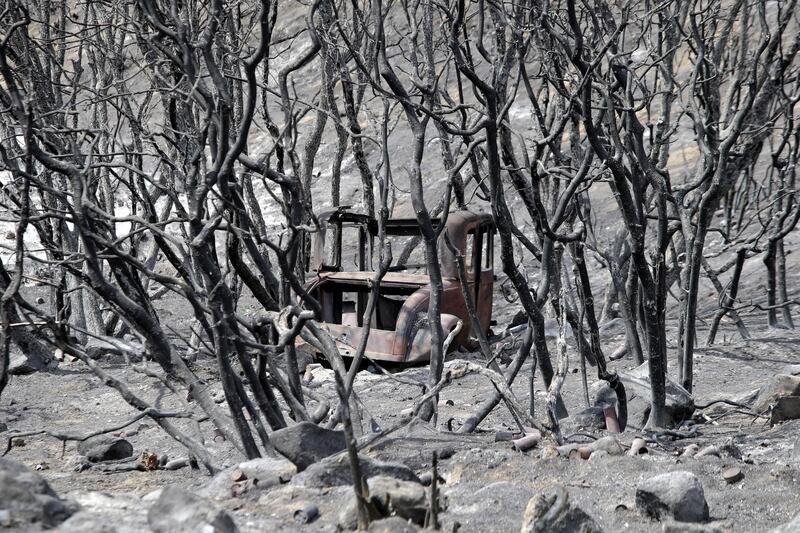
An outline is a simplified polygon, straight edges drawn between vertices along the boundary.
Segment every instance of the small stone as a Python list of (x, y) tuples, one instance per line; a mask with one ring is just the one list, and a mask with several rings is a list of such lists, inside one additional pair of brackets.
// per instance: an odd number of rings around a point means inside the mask
[(697, 458), (714, 456), (712, 457), (720, 457), (720, 451), (718, 447), (713, 445), (709, 445), (704, 448), (696, 453), (695, 456)]
[(592, 443), (589, 447), (594, 451), (603, 450), (607, 452), (611, 455), (622, 455), (626, 452), (617, 438), (613, 436), (605, 436)]
[(654, 519), (661, 520), (670, 517), (683, 522), (702, 522), (708, 520), (709, 511), (702, 486), (696, 476), (690, 472), (684, 471), (675, 471), (655, 476), (640, 483), (637, 487), (635, 496), (636, 506), (640, 511)]
[(684, 449), (680, 456), (684, 458), (689, 458), (694, 456), (698, 453), (699, 449), (699, 445), (695, 443), (692, 443)]
[(106, 436), (101, 436), (82, 441), (78, 443), (78, 453), (87, 457), (90, 462), (99, 462), (119, 460), (133, 456), (133, 447), (130, 442), (122, 438)]
[(163, 465), (163, 470), (177, 470), (186, 467), (190, 465), (190, 460), (187, 458), (178, 458), (169, 461)]
[(254, 482), (251, 480), (246, 480), (241, 482), (233, 483), (231, 487), (231, 496), (234, 498), (238, 498), (246, 493), (255, 486)]
[(13, 438), (10, 444), (14, 447), (23, 447), (26, 445), (26, 441), (23, 438), (19, 437), (17, 438)]
[(542, 448), (541, 459), (555, 459), (560, 457), (559, 451), (555, 446), (551, 445), (547, 445)]
[(589, 459), (592, 454), (592, 449), (584, 446), (579, 448), (578, 451), (580, 458), (585, 460)]
[(437, 449), (439, 460), (446, 460), (452, 457), (456, 454), (456, 449), (451, 446), (446, 445), (441, 447)]
[(247, 479), (247, 477), (240, 469), (236, 469), (232, 472), (231, 477), (232, 481), (237, 483), (243, 481)]
[(733, 484), (743, 479), (744, 475), (739, 468), (732, 467), (726, 469), (722, 472), (722, 476), (725, 481), (729, 484)]

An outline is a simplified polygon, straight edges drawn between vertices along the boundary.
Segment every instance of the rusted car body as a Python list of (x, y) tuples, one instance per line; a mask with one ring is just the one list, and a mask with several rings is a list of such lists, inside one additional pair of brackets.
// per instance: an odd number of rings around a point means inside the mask
[[(319, 215), (321, 231), (315, 234), (310, 270), (311, 279), (305, 287), (321, 304), (323, 327), (332, 335), (342, 355), (353, 356), (361, 340), (364, 316), (374, 273), (372, 263), (377, 227), (376, 221), (367, 216), (340, 209)], [(430, 360), (431, 334), (427, 318), (431, 287), (429, 274), (409, 272), (426, 266), (419, 264), (392, 265), (380, 284), (378, 301), (372, 318), (365, 354), (370, 359), (400, 363), (424, 362)], [(468, 289), (473, 296), (480, 325), (488, 332), (492, 314), (493, 266), (493, 245), (494, 225), (490, 215), (459, 211), (448, 215), (445, 229), (451, 242), (465, 258)], [(455, 349), (470, 337), (471, 328), (454, 255), (441, 237), (438, 249), (443, 282), (441, 324), (446, 335), (462, 320), (462, 329), (451, 344), (450, 349)], [(420, 236), (416, 219), (390, 219), (385, 228), (387, 238)], [(358, 235), (354, 264), (356, 271), (345, 271), (342, 264), (342, 249), (343, 233), (356, 230)], [(334, 244), (326, 256), (326, 238), (332, 234)], [(399, 249), (393, 247), (394, 254), (399, 254)]]

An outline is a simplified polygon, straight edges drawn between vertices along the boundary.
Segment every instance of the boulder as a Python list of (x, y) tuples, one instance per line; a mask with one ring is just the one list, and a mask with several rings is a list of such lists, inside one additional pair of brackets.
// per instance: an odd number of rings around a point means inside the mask
[(800, 376), (784, 374), (778, 374), (769, 379), (760, 389), (757, 397), (753, 405), (753, 410), (760, 413), (766, 411), (772, 406), (782, 397), (800, 396)]
[(566, 436), (583, 431), (588, 431), (592, 432), (602, 430), (606, 428), (604, 412), (602, 407), (593, 406), (576, 413), (575, 413), (559, 421), (561, 433)]
[(791, 521), (776, 528), (770, 531), (770, 533), (795, 533), (800, 532), (800, 513), (798, 513)]
[(62, 524), (59, 528), (60, 533), (82, 533), (86, 532), (99, 533), (118, 533), (118, 522), (111, 517), (103, 517), (91, 512), (81, 511), (72, 516)]
[[(292, 484), (307, 487), (315, 487), (319, 488), (346, 485), (350, 485), (353, 481), (351, 469), (348, 457), (344, 456), (331, 460), (317, 463), (292, 478)], [(403, 481), (409, 481), (420, 483), (419, 478), (410, 468), (401, 463), (380, 461), (359, 455), (359, 460), (362, 474), (368, 478), (379, 476), (388, 476)]]
[(238, 529), (234, 521), (226, 512), (219, 509), (208, 501), (193, 494), (186, 490), (175, 485), (171, 485), (164, 488), (155, 504), (148, 510), (148, 524), (155, 533), (187, 533), (201, 531), (205, 533), (238, 533)]
[(537, 494), (530, 499), (524, 512), (521, 533), (602, 533), (600, 526), (586, 513), (580, 508), (570, 502), (568, 493), (563, 486), (557, 486), (551, 493), (546, 496), (542, 494)]
[(781, 374), (784, 374), (792, 376), (800, 376), (800, 364), (791, 364), (786, 366), (781, 370)]
[(789, 420), (800, 419), (800, 396), (788, 396), (779, 398), (776, 400), (770, 413), (770, 423), (773, 424)]
[(122, 438), (109, 436), (99, 436), (78, 443), (78, 453), (86, 457), (91, 462), (98, 462), (111, 461), (129, 458), (133, 455), (133, 447), (130, 442)]
[[(419, 525), (424, 525), (425, 517), (427, 510), (427, 497), (425, 488), (419, 483), (415, 482), (398, 480), (387, 476), (377, 476), (369, 479), (368, 483), (371, 507), (379, 516), (384, 517), (396, 516)], [(355, 496), (340, 514), (338, 523), (340, 528), (348, 530), (356, 530), (357, 522), (357, 513)]]
[(42, 370), (48, 369), (57, 364), (53, 359), (44, 359), (34, 354), (27, 354), (17, 351), (11, 351), (9, 359), (8, 373), (11, 375), (27, 375)]
[(325, 429), (310, 422), (302, 422), (295, 425), (278, 430), (270, 434), (270, 440), (276, 450), (297, 466), (299, 472), (324, 458), (344, 450), (346, 446), (344, 432)]
[(23, 465), (0, 457), (0, 509), (3, 513), (6, 527), (18, 527), (23, 530), (36, 526), (48, 528), (57, 526), (78, 510), (75, 504), (60, 499), (43, 478)]
[(247, 479), (255, 481), (257, 486), (261, 488), (273, 486), (290, 481), (297, 471), (297, 469), (291, 461), (283, 458), (277, 458), (268, 457), (250, 460), (239, 464), (238, 469)]
[(641, 482), (637, 487), (635, 497), (636, 507), (646, 515), (658, 520), (670, 518), (683, 522), (704, 522), (708, 520), (709, 511), (702, 486), (696, 476), (690, 472), (684, 471), (664, 473)]
[[(649, 367), (647, 362), (628, 372), (620, 372), (619, 377), (625, 386), (628, 397), (627, 407), (628, 411), (628, 421), (641, 426), (646, 424), (649, 416), (650, 408), (651, 388), (649, 378)], [(695, 408), (693, 398), (689, 392), (667, 376), (665, 384), (666, 394), (665, 403), (666, 425), (671, 426), (691, 417)]]

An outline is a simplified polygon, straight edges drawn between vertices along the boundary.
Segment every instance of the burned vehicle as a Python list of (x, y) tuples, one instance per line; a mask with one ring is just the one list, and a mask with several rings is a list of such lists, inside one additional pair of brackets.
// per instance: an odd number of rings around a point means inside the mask
[[(373, 218), (341, 208), (319, 215), (320, 231), (315, 234), (306, 289), (322, 306), (322, 326), (331, 334), (343, 356), (353, 356), (361, 340), (364, 316), (374, 275), (373, 266), (378, 225)], [(371, 320), (365, 355), (369, 359), (399, 363), (429, 362), (431, 349), (431, 335), (427, 314), (430, 298), (430, 280), (420, 244), (405, 264), (392, 264), (380, 283), (378, 299)], [(466, 283), (475, 303), (478, 319), (485, 333), (490, 327), (494, 276), (493, 267), (493, 245), (494, 225), (491, 215), (459, 210), (448, 215), (445, 228), (450, 242), (464, 258), (467, 276)], [(462, 320), (462, 328), (450, 345), (451, 351), (466, 342), (471, 332), (471, 324), (462, 290), (456, 258), (441, 236), (438, 249), (443, 283), (441, 322), (445, 334), (451, 333)], [(421, 235), (416, 219), (389, 219), (385, 226), (385, 234), (392, 244), (394, 254), (400, 253), (397, 244)], [(343, 260), (344, 253), (351, 254), (353, 271), (346, 270)], [(343, 239), (348, 233), (357, 232), (357, 239)]]

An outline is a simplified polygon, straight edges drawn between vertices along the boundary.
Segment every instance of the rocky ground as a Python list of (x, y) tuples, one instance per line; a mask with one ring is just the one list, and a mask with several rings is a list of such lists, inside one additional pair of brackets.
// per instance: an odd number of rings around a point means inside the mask
[[(522, 452), (504, 438), (518, 429), (502, 404), (481, 425), (477, 433), (464, 435), (453, 432), (492, 389), (486, 377), (471, 374), (454, 382), (442, 392), (437, 426), (402, 422), (427, 376), (427, 367), (397, 370), (390, 375), (361, 371), (355, 387), (369, 414), (382, 430), (402, 426), (362, 449), (363, 462), (380, 515), (395, 514), (395, 521), (380, 522), (383, 531), (413, 530), (409, 521), (422, 525), (430, 506), (431, 457), (438, 453), (438, 520), (445, 531), (625, 531), (800, 531), (800, 525), (787, 525), (800, 511), (800, 419), (771, 423), (770, 406), (781, 405), (777, 394), (800, 394), (800, 369), (796, 367), (800, 335), (787, 331), (753, 331), (755, 338), (698, 350), (695, 404), (702, 406), (720, 398), (748, 404), (748, 409), (721, 403), (696, 410), (691, 420), (672, 433), (652, 434), (639, 430), (642, 402), (631, 396), (631, 423), (626, 431), (615, 436), (602, 429), (603, 417), (574, 415), (586, 408), (579, 372), (569, 372), (563, 394), (571, 417), (563, 426), (573, 445), (556, 449), (545, 440)], [(340, 435), (323, 438), (296, 426), (274, 440), (286, 456), (242, 464), (230, 446), (205, 421), (191, 423), (206, 436), (206, 445), (227, 469), (213, 478), (185, 463), (186, 452), (146, 417), (105, 437), (78, 444), (43, 434), (13, 436), (43, 430), (81, 435), (128, 420), (134, 413), (114, 391), (104, 386), (81, 362), (64, 362), (54, 371), (15, 377), (0, 401), (0, 447), (9, 446), (0, 467), (0, 527), (35, 530), (48, 525), (64, 531), (166, 531), (195, 530), (203, 523), (213, 525), (216, 531), (332, 531), (354, 525), (353, 493), (348, 467), (341, 454), (320, 458), (341, 448)], [(103, 366), (163, 410), (181, 410), (186, 403), (121, 361), (102, 360)], [(331, 370), (311, 365), (305, 377), (318, 396), (334, 399)], [(528, 404), (527, 366), (513, 389), (519, 401)], [(604, 346), (622, 339), (622, 329), (613, 322), (604, 327)], [(475, 354), (455, 353), (448, 364), (450, 368), (479, 360)], [(540, 417), (544, 406), (544, 386), (537, 378), (535, 406)], [(628, 454), (636, 438), (645, 438), (644, 453)], [(620, 372), (630, 371), (633, 364), (625, 358), (611, 365)], [(200, 360), (197, 368), (211, 380), (213, 376)], [(93, 461), (131, 456), (137, 461)], [(153, 469), (130, 471), (137, 462)]]

